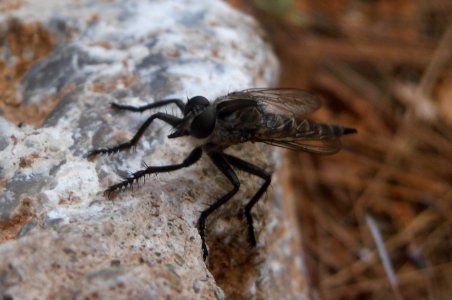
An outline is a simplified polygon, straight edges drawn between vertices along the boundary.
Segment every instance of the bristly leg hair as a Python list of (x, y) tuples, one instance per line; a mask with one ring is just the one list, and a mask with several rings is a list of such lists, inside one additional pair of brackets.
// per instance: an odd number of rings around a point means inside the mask
[[(192, 136), (204, 144), (197, 145), (180, 163), (161, 166), (149, 166), (144, 162), (145, 169), (134, 172), (122, 181), (106, 189), (104, 193), (109, 197), (118, 192), (139, 184), (139, 180), (142, 176), (144, 184), (147, 175), (173, 172), (190, 166), (198, 162), (203, 154), (207, 155), (213, 163), (229, 182), (229, 191), (211, 203), (201, 212), (196, 225), (202, 241), (201, 247), (203, 259), (207, 259), (208, 251), (205, 235), (208, 217), (235, 196), (240, 187), (240, 181), (237, 176), (237, 171), (244, 172), (264, 180), (258, 189), (244, 207), (244, 211), (247, 224), (248, 238), (251, 245), (255, 247), (256, 241), (252, 212), (252, 208), (263, 196), (268, 198), (268, 188), (271, 182), (271, 173), (239, 157), (225, 153), (224, 150), (231, 146), (247, 142), (260, 142), (293, 150), (328, 155), (338, 152), (341, 148), (340, 139), (342, 135), (356, 133), (356, 129), (335, 125), (330, 125), (309, 120), (307, 116), (320, 107), (320, 100), (314, 95), (300, 89), (268, 88), (258, 88), (234, 92), (219, 97), (213, 102), (202, 96), (189, 97), (185, 103), (180, 99), (165, 99), (141, 106), (131, 106), (112, 103), (112, 108), (137, 112), (161, 107), (161, 111), (150, 115), (129, 141), (112, 147), (91, 150), (88, 156), (93, 157), (102, 154), (112, 155), (120, 151), (131, 150), (136, 151), (137, 143), (152, 122), (157, 119), (172, 126), (170, 139), (185, 136)], [(183, 117), (168, 113), (168, 105), (177, 106)], [(304, 123), (308, 128), (298, 126)]]

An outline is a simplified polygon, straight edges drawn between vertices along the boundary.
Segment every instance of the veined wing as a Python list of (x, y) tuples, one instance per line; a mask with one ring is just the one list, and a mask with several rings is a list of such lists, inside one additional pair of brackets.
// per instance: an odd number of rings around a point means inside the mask
[(301, 89), (283, 88), (257, 88), (253, 89), (250, 89), (234, 92), (218, 99), (219, 102), (221, 102), (220, 107), (229, 100), (250, 100), (255, 101), (257, 105), (263, 107), (264, 111), (268, 113), (280, 115), (287, 115), (299, 119), (318, 109), (321, 105), (319, 98)]
[(341, 126), (324, 124), (306, 120), (298, 123), (288, 120), (283, 127), (280, 127), (275, 130), (268, 128), (259, 132), (256, 137), (259, 142), (263, 142), (268, 144), (286, 148), (293, 150), (300, 150), (318, 154), (333, 154), (339, 151), (341, 148), (340, 135), (348, 134), (350, 129)]
[(328, 155), (337, 153), (341, 148), (341, 144), (339, 138), (329, 138), (325, 139), (299, 140), (288, 140), (266, 139), (262, 139), (258, 141), (271, 145), (277, 146), (292, 150), (299, 151), (304, 151), (316, 154), (321, 154)]

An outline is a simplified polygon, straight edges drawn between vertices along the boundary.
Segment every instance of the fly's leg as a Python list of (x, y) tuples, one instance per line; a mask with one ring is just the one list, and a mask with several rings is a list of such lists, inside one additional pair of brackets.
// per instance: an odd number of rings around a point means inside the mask
[(101, 148), (92, 150), (88, 153), (88, 157), (90, 158), (94, 157), (99, 154), (109, 154), (130, 149), (131, 147), (135, 146), (147, 128), (155, 119), (159, 119), (173, 126), (173, 127), (182, 122), (182, 119), (178, 117), (164, 113), (159, 112), (150, 116), (141, 126), (137, 132), (131, 140), (127, 142), (112, 147), (106, 148)]
[(235, 173), (229, 164), (224, 157), (224, 153), (214, 152), (209, 154), (209, 156), (218, 169), (225, 175), (232, 184), (233, 188), (231, 191), (224, 195), (202, 212), (197, 222), (197, 226), (202, 242), (203, 259), (206, 260), (208, 253), (208, 251), (205, 240), (205, 222), (208, 216), (222, 205), (228, 201), (239, 189), (240, 183)]
[(173, 165), (161, 166), (149, 166), (145, 169), (135, 172), (128, 177), (128, 178), (121, 182), (117, 184), (111, 186), (106, 190), (104, 192), (105, 195), (109, 197), (113, 193), (122, 189), (124, 189), (131, 185), (138, 180), (143, 177), (150, 174), (158, 173), (169, 172), (184, 168), (194, 164), (201, 158), (202, 154), (202, 149), (199, 147), (197, 147), (184, 159), (182, 163)]
[(231, 155), (224, 154), (224, 156), (229, 163), (233, 166), (241, 170), (259, 177), (265, 180), (264, 182), (255, 195), (250, 200), (245, 207), (245, 214), (247, 222), (248, 228), (248, 238), (251, 245), (254, 246), (256, 245), (256, 240), (254, 231), (253, 220), (251, 213), (253, 207), (261, 197), (267, 189), (271, 182), (271, 174), (267, 173), (262, 169), (248, 162)]
[(135, 106), (123, 105), (116, 103), (111, 103), (112, 108), (122, 110), (127, 110), (135, 112), (142, 112), (149, 109), (152, 109), (168, 105), (173, 103), (177, 105), (178, 107), (182, 112), (183, 114), (185, 107), (185, 105), (183, 101), (179, 99), (166, 99), (142, 106)]

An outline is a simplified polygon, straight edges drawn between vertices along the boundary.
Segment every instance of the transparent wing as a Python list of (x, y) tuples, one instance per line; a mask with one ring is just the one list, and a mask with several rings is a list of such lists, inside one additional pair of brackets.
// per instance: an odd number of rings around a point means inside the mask
[(277, 146), (297, 151), (304, 151), (317, 154), (321, 154), (328, 155), (336, 153), (341, 149), (341, 144), (339, 138), (329, 138), (325, 139), (299, 140), (286, 140), (268, 139), (264, 139), (260, 140), (260, 141), (270, 145)]
[[(228, 121), (236, 120), (239, 125), (245, 128), (244, 124), (253, 124), (262, 126), (261, 119), (267, 113), (279, 116), (275, 120), (275, 125), (259, 127), (257, 135), (254, 138), (255, 141), (298, 151), (305, 151), (318, 154), (333, 154), (337, 152), (341, 149), (341, 144), (338, 136), (330, 127), (312, 122), (302, 123), (307, 125), (307, 127), (302, 127), (300, 131), (295, 130), (290, 126), (287, 128), (279, 128), (287, 119), (302, 120), (309, 114), (318, 109), (321, 105), (321, 101), (315, 96), (301, 89), (275, 88), (256, 88), (231, 93), (216, 100), (218, 112), (220, 116), (235, 116)], [(254, 108), (260, 107), (264, 114)], [(258, 116), (253, 118), (246, 116), (253, 116), (257, 113)], [(247, 122), (248, 118), (252, 121)]]
[(291, 125), (279, 130), (273, 130), (270, 128), (261, 131), (256, 135), (258, 141), (277, 146), (299, 151), (300, 150), (318, 154), (333, 154), (339, 151), (341, 148), (340, 136), (343, 135), (343, 128), (338, 126), (318, 123), (308, 120), (303, 121), (298, 123), (294, 123), (290, 120), (285, 123)]
[(220, 101), (235, 100), (253, 100), (263, 107), (266, 112), (281, 115), (289, 115), (296, 118), (302, 118), (318, 109), (321, 105), (320, 99), (314, 95), (300, 89), (284, 88), (256, 88), (231, 93), (219, 99)]

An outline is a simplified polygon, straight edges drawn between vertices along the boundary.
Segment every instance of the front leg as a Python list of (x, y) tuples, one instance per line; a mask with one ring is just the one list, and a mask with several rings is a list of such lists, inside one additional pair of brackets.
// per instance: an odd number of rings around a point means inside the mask
[(169, 172), (184, 168), (194, 164), (200, 159), (202, 155), (202, 151), (201, 147), (197, 147), (188, 155), (186, 159), (184, 159), (182, 163), (173, 165), (161, 166), (148, 166), (146, 169), (137, 171), (132, 174), (125, 180), (117, 184), (111, 186), (103, 192), (108, 198), (114, 193), (131, 185), (138, 180), (143, 177), (150, 174)]
[(167, 100), (163, 100), (157, 101), (153, 103), (142, 106), (134, 106), (124, 105), (116, 103), (111, 103), (112, 108), (116, 109), (133, 111), (134, 112), (142, 112), (149, 109), (152, 109), (168, 105), (173, 103), (177, 105), (183, 114), (185, 109), (185, 104), (182, 100), (178, 99), (165, 99)]
[(130, 149), (131, 147), (135, 146), (144, 133), (147, 128), (155, 119), (159, 119), (166, 122), (174, 127), (184, 120), (175, 116), (160, 112), (158, 112), (149, 117), (142, 125), (134, 136), (130, 141), (112, 147), (106, 148), (102, 148), (91, 150), (88, 154), (88, 158), (92, 158), (100, 154), (109, 154)]

